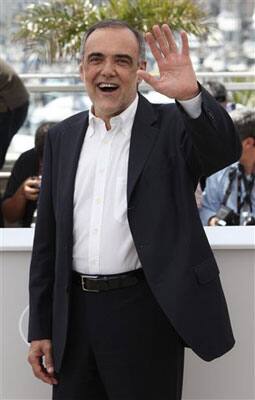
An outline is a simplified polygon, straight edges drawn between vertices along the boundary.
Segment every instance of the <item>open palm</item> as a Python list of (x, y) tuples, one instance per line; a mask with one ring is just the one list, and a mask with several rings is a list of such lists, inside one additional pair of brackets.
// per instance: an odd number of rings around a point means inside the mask
[(160, 76), (158, 79), (145, 71), (139, 69), (138, 73), (139, 77), (143, 79), (158, 92), (171, 98), (175, 98), (179, 100), (189, 99), (197, 95), (199, 91), (195, 73), (192, 64), (189, 54), (189, 48), (187, 34), (184, 32), (181, 33), (182, 45), (181, 51), (178, 48), (172, 33), (168, 25), (164, 24), (161, 28), (157, 25), (153, 26), (152, 33), (146, 33), (146, 40), (158, 65)]

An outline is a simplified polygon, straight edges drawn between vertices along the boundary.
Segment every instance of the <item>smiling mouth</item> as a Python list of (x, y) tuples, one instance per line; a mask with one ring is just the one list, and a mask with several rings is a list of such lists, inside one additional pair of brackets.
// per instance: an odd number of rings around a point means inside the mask
[(107, 93), (113, 92), (117, 90), (119, 87), (119, 85), (111, 83), (99, 83), (97, 86), (102, 92)]

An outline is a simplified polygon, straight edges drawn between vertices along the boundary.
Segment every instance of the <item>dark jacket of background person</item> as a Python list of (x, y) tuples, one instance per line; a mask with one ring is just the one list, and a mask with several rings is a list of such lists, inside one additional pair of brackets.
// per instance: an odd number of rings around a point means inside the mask
[(14, 70), (4, 61), (0, 58), (0, 169), (3, 166), (7, 150), (12, 138), (17, 132), (24, 122), (27, 114), (29, 103), (29, 95), (23, 83)]
[[(26, 179), (32, 176), (37, 176), (39, 172), (39, 161), (37, 157), (35, 149), (33, 148), (21, 154), (14, 166), (10, 177), (8, 181), (5, 193), (2, 200), (2, 204), (4, 204), (5, 200), (11, 198), (16, 192)], [(28, 200), (26, 206), (24, 214), (20, 221), (17, 221), (21, 227), (30, 227), (33, 219), (33, 214), (37, 207), (37, 201)]]
[[(202, 89), (202, 113), (197, 119), (191, 119), (181, 108), (174, 105), (153, 105), (140, 95), (131, 136), (128, 171), (127, 200), (128, 219), (134, 242), (149, 285), (158, 302), (180, 336), (199, 356), (208, 361), (220, 356), (232, 348), (234, 342), (226, 304), (219, 277), (219, 271), (199, 217), (194, 192), (200, 175), (209, 175), (238, 159), (240, 155), (240, 144), (231, 120), (225, 111), (206, 91)], [(73, 198), (75, 177), (81, 149), (88, 123), (88, 112), (82, 112), (58, 124), (50, 130), (46, 140), (44, 168), (30, 274), (30, 302), (29, 341), (52, 338), (55, 370), (59, 372), (65, 347), (68, 323), (72, 266), (73, 224)]]
[[(33, 219), (33, 215), (37, 207), (37, 199), (39, 195), (40, 182), (42, 171), (42, 165), (44, 144), (45, 138), (50, 127), (56, 124), (52, 122), (45, 122), (40, 125), (37, 130), (35, 136), (35, 148), (29, 150), (25, 152), (19, 157), (14, 166), (10, 177), (8, 181), (5, 193), (2, 202), (2, 213), (7, 222), (18, 224), (23, 227), (30, 227)], [(33, 200), (27, 197), (24, 187), (25, 184), (31, 186), (32, 190), (36, 192)], [(21, 205), (21, 201), (23, 205), (18, 211), (18, 205)]]

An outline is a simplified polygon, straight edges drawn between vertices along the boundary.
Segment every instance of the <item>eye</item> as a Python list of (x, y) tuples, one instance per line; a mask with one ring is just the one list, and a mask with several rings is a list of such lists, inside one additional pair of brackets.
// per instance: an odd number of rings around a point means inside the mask
[(88, 62), (88, 63), (93, 64), (97, 64), (101, 62), (102, 61), (102, 57), (98, 56), (94, 55), (96, 56), (93, 56), (89, 57)]
[(129, 66), (130, 64), (130, 60), (125, 58), (117, 58), (116, 61), (117, 64), (123, 66)]

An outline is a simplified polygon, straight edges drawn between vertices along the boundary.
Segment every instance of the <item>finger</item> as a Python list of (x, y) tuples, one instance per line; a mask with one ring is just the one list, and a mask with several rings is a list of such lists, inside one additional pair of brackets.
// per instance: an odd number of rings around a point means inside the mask
[(58, 383), (56, 379), (55, 378), (50, 376), (45, 372), (44, 372), (42, 368), (42, 371), (39, 376), (35, 374), (36, 377), (45, 383), (49, 384), (50, 385), (54, 385)]
[(162, 54), (158, 47), (157, 48), (156, 42), (152, 33), (149, 32), (145, 34), (146, 42), (147, 42), (156, 61), (159, 62), (163, 59)]
[(41, 357), (36, 356), (32, 354), (31, 354), (28, 359), (28, 360), (32, 367), (33, 372), (36, 377), (44, 382), (49, 384), (53, 384), (53, 380), (52, 377), (50, 377), (42, 365)]
[(33, 201), (37, 201), (39, 196), (37, 195), (27, 195), (24, 197), (28, 200)]
[(45, 347), (45, 366), (47, 371), (50, 376), (53, 376), (54, 374), (54, 365), (53, 360), (51, 347)]
[(26, 194), (38, 194), (40, 190), (39, 188), (28, 186), (26, 185), (24, 188), (25, 195)]
[(178, 47), (177, 47), (175, 39), (173, 34), (170, 28), (167, 24), (163, 24), (162, 27), (162, 29), (164, 33), (170, 49), (172, 50), (170, 51), (176, 52), (174, 53), (178, 52)]
[(28, 178), (25, 183), (30, 186), (34, 184), (36, 181), (35, 179), (29, 178)]
[(152, 76), (152, 75), (147, 72), (143, 70), (138, 70), (137, 73), (138, 77), (143, 80), (147, 83), (154, 88), (155, 88), (158, 82), (158, 79)]
[(53, 384), (57, 384), (58, 383), (55, 377), (54, 378), (54, 373), (55, 373), (53, 357), (52, 352), (52, 346), (49, 344), (48, 344), (44, 346), (44, 352), (45, 356), (44, 360), (45, 362), (45, 367), (48, 374), (51, 379), (51, 381)]
[(182, 48), (182, 54), (186, 56), (189, 56), (189, 46), (187, 33), (184, 31), (181, 32)]
[(170, 50), (168, 42), (164, 33), (162, 33), (162, 31), (158, 25), (156, 25), (152, 28), (154, 36), (159, 45), (159, 47), (161, 51), (165, 57), (169, 54)]
[(34, 195), (39, 193), (39, 189), (37, 188), (32, 187), (28, 186), (26, 186), (25, 189), (25, 191), (27, 194)]
[(36, 201), (38, 199), (39, 195), (40, 194), (35, 194), (25, 193), (25, 198), (28, 200)]
[(50, 376), (49, 375), (43, 367), (44, 366), (40, 366), (36, 365), (38, 366), (32, 366), (33, 372), (36, 377), (46, 383), (50, 384), (54, 383), (52, 381), (52, 377)]

